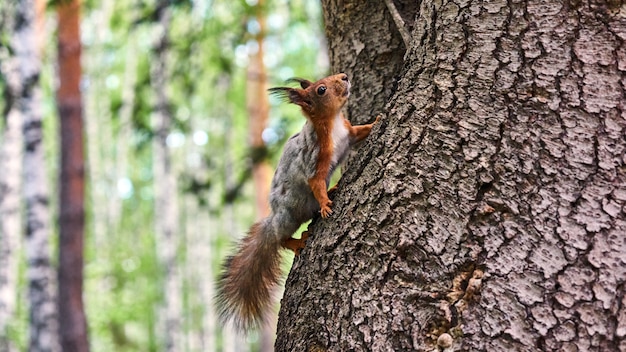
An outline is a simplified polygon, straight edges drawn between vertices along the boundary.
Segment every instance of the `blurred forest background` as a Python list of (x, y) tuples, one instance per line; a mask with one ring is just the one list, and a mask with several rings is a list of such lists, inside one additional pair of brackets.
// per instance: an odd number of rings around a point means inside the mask
[[(85, 172), (84, 280), (83, 295), (90, 348), (94, 351), (157, 351), (268, 350), (262, 331), (244, 338), (218, 325), (212, 304), (213, 284), (221, 261), (256, 218), (268, 210), (263, 197), (284, 141), (305, 123), (297, 108), (269, 99), (266, 89), (294, 76), (316, 79), (329, 73), (320, 5), (316, 0), (217, 0), (129, 1), (86, 0), (80, 4), (81, 91)], [(0, 150), (0, 351), (46, 350), (40, 346), (55, 346), (56, 319), (63, 321), (53, 306), (39, 306), (34, 291), (49, 292), (48, 301), (55, 301), (59, 263), (59, 215), (66, 204), (60, 202), (61, 127), (58, 107), (61, 61), (57, 35), (68, 22), (60, 21), (59, 1), (0, 1), (0, 106)], [(31, 133), (42, 133), (42, 158), (29, 162)], [(34, 214), (27, 198), (34, 186), (38, 191), (40, 221), (32, 225)], [(18, 15), (23, 5), (33, 9), (30, 24)], [(26, 67), (24, 57), (37, 59)], [(32, 112), (42, 123), (29, 120)], [(38, 238), (31, 235), (32, 229), (39, 230)], [(34, 132), (27, 126), (41, 126)]]

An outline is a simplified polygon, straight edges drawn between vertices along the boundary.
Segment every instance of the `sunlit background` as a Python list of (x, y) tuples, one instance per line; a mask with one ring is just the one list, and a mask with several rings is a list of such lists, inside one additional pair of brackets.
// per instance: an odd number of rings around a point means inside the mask
[[(229, 351), (260, 350), (260, 332), (244, 337), (222, 328), (216, 318), (212, 304), (213, 286), (222, 259), (233, 247), (233, 241), (243, 235), (256, 218), (255, 193), (250, 170), (252, 162), (246, 101), (247, 69), (261, 42), (264, 48), (263, 60), (270, 86), (282, 85), (287, 78), (296, 76), (314, 80), (327, 74), (329, 69), (320, 4), (316, 1), (265, 0), (262, 4), (252, 0), (177, 0), (171, 5), (172, 17), (169, 29), (167, 92), (174, 125), (166, 138), (176, 182), (175, 199), (178, 215), (175, 245), (182, 351), (220, 350)], [(157, 317), (164, 298), (164, 273), (159, 261), (155, 231), (155, 189), (153, 165), (153, 129), (151, 121), (155, 99), (150, 80), (150, 65), (154, 57), (153, 44), (160, 30), (155, 18), (155, 1), (131, 0), (127, 1), (87, 0), (83, 3), (81, 29), (83, 78), (82, 83), (87, 166), (87, 213), (84, 297), (92, 351), (156, 351), (162, 349)], [(45, 146), (53, 222), (57, 205), (58, 123), (54, 91), (56, 86), (56, 17), (53, 9), (46, 11), (42, 42), (42, 75)], [(262, 132), (270, 167), (275, 166), (284, 141), (301, 128), (305, 122), (297, 107), (271, 99), (268, 125)], [(16, 320), (9, 322), (9, 337), (20, 351), (28, 347), (28, 310), (26, 300), (25, 262), (21, 259)], [(56, 263), (57, 228), (53, 225), (51, 256)], [(261, 32), (260, 20), (266, 21), (266, 32)]]

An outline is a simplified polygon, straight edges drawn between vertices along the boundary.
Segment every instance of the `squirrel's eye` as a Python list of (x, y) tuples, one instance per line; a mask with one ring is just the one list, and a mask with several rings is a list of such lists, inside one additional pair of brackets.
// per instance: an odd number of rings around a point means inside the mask
[(327, 88), (325, 86), (321, 86), (317, 88), (317, 94), (321, 96), (326, 92)]

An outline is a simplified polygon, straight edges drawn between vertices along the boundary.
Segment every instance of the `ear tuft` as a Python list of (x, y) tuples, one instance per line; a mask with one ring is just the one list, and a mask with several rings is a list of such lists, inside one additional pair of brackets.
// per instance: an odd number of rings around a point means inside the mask
[(302, 94), (302, 90), (286, 87), (276, 87), (268, 89), (271, 95), (272, 95), (284, 102), (289, 102), (298, 105), (302, 107), (310, 107), (310, 102), (306, 100)]
[(292, 82), (299, 83), (302, 89), (305, 89), (311, 85), (313, 83), (305, 79), (294, 77), (292, 78), (290, 78), (285, 82), (290, 83)]
[(273, 96), (279, 99), (280, 101), (285, 102), (292, 102), (290, 98), (290, 92), (293, 88), (283, 87), (276, 87), (268, 89), (268, 90), (272, 96)]

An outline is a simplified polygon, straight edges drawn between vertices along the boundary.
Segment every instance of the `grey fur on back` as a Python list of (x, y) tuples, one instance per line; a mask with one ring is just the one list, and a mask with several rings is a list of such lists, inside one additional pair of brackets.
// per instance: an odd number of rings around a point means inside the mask
[[(320, 206), (313, 193), (307, 181), (315, 175), (319, 148), (315, 131), (311, 123), (307, 121), (302, 130), (290, 138), (286, 143), (275, 173), (272, 182), (270, 194), (271, 218), (274, 225), (275, 233), (280, 239), (286, 239), (292, 236), (301, 224), (309, 220), (320, 210)], [(335, 141), (334, 158), (338, 162), (331, 164), (330, 171), (326, 178), (327, 188), (331, 176), (337, 165), (341, 163), (349, 150), (350, 144), (349, 137), (347, 133), (343, 139)], [(334, 128), (343, 128), (343, 118), (340, 113), (334, 122)]]

